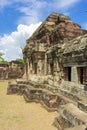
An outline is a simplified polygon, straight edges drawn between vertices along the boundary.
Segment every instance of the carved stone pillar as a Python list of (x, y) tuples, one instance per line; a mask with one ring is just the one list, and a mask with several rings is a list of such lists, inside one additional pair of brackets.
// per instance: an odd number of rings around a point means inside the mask
[(57, 71), (59, 72), (60, 71), (60, 67), (58, 61), (56, 61), (57, 67)]
[(51, 74), (51, 70), (50, 63), (48, 65), (48, 74)]
[(31, 62), (30, 63), (30, 74), (34, 73), (33, 72), (33, 70), (32, 66), (33, 66)]
[(6, 69), (6, 79), (8, 79), (8, 69)]
[(49, 34), (46, 34), (47, 42), (48, 46), (50, 46), (51, 42), (50, 44), (50, 39)]
[(28, 72), (28, 57), (26, 60), (26, 68), (25, 66), (26, 70), (26, 79), (28, 80), (29, 77)]
[(71, 68), (71, 81), (74, 82), (78, 83), (78, 77), (77, 66), (76, 68), (75, 66)]
[(44, 70), (44, 74), (47, 75), (47, 55), (45, 53), (45, 59)]
[(28, 62), (28, 77), (29, 79), (30, 71), (29, 60), (29, 58), (27, 62)]

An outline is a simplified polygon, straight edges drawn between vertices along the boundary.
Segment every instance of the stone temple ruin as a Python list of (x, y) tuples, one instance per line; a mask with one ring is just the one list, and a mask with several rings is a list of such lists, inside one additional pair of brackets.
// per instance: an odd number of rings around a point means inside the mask
[(33, 34), (30, 38), (26, 40), (26, 45), (23, 51), (23, 54), (25, 62), (25, 73), (22, 80), (18, 80), (14, 83), (9, 82), (7, 90), (7, 94), (18, 93), (16, 94), (21, 94), (23, 95), (26, 102), (38, 102), (42, 104), (48, 111), (58, 111), (58, 114), (54, 120), (54, 124), (58, 129), (59, 130), (87, 130), (87, 51), (87, 31), (82, 29), (78, 24), (74, 23), (73, 22), (69, 17), (62, 14), (56, 13), (51, 13), (47, 18), (39, 27)]
[(11, 79), (21, 78), (23, 76), (24, 72), (24, 65), (18, 61), (14, 60), (9, 62), (4, 63), (0, 63), (0, 80), (4, 80)]

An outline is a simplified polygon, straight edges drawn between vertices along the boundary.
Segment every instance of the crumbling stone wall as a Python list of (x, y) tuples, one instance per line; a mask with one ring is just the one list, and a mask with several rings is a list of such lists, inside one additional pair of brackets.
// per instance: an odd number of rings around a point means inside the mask
[(8, 64), (0, 64), (0, 79), (8, 79)]
[(9, 80), (10, 79), (13, 78), (13, 79), (17, 78), (21, 78), (23, 76), (24, 72), (24, 65), (20, 63), (17, 61), (11, 61), (9, 64), (8, 75)]

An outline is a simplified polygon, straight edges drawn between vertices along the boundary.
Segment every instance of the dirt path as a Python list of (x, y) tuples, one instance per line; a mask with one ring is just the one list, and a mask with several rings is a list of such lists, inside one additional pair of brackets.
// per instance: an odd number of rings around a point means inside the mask
[(27, 103), (25, 102), (23, 97), (18, 95), (6, 95), (7, 87), (7, 82), (0, 82), (0, 130), (57, 130), (52, 124), (57, 113), (56, 112), (52, 112), (50, 113), (45, 110), (40, 104), (32, 103)]

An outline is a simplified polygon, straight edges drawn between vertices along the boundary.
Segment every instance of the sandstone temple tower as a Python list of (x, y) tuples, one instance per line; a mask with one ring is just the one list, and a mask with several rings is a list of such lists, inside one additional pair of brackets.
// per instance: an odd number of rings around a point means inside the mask
[(33, 34), (30, 38), (26, 40), (26, 45), (23, 51), (23, 53), (25, 61), (26, 78), (28, 79), (30, 74), (43, 75), (58, 75), (61, 79), (62, 77), (66, 80), (75, 82), (79, 83), (84, 84), (87, 82), (87, 78), (86, 71), (87, 71), (86, 64), (86, 34), (85, 36), (83, 35), (87, 32), (86, 31), (81, 29), (81, 26), (73, 22), (69, 17), (62, 14), (55, 13), (51, 13), (47, 18)]

